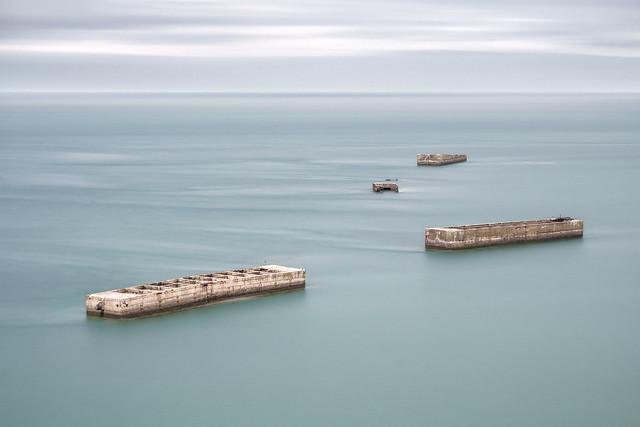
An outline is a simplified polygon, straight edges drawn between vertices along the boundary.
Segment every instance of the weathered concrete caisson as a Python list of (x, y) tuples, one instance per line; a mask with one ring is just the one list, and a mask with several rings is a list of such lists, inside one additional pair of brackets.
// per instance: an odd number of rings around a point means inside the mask
[(467, 156), (463, 154), (417, 154), (417, 165), (437, 166), (467, 161)]
[(387, 182), (374, 182), (372, 185), (374, 193), (375, 192), (389, 191), (393, 191), (398, 192), (399, 190), (398, 184), (394, 182), (390, 182), (386, 181)]
[(565, 217), (557, 218), (521, 221), (466, 225), (446, 227), (426, 228), (425, 235), (425, 249), (441, 249), (448, 250), (467, 249), (498, 245), (577, 237), (583, 237), (583, 221)]
[(192, 276), (86, 295), (86, 315), (122, 319), (140, 317), (161, 313), (182, 310), (199, 306), (228, 302), (234, 300), (297, 289), (305, 287), (305, 270), (275, 265), (267, 265), (259, 267)]

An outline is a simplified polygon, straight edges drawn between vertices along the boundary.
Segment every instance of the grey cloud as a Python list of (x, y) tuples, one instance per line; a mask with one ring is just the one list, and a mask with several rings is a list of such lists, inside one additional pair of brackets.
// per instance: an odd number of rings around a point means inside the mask
[[(144, 56), (157, 54), (157, 64), (196, 63), (207, 69), (228, 70), (230, 83), (248, 75), (239, 64), (280, 64), (284, 76), (298, 75), (298, 69), (305, 69), (309, 77), (321, 74), (341, 80), (326, 69), (343, 63), (366, 73), (366, 67), (400, 61), (394, 72), (412, 80), (415, 87), (421, 87), (420, 76), (403, 71), (398, 67), (457, 67), (472, 56), (478, 63), (473, 66), (486, 70), (485, 78), (489, 81), (504, 77), (489, 62), (499, 60), (506, 65), (506, 51), (514, 58), (546, 58), (545, 65), (560, 75), (563, 71), (553, 65), (555, 55), (566, 55), (567, 64), (580, 63), (594, 67), (593, 76), (602, 76), (597, 61), (615, 64), (602, 56), (632, 58), (619, 63), (629, 70), (634, 57), (640, 57), (640, 8), (635, 0), (607, 0), (515, 2), (511, 0), (453, 0), (440, 2), (377, 0), (258, 0), (252, 1), (108, 0), (0, 0), (0, 68), (4, 67), (14, 83), (26, 81), (12, 74), (26, 67), (26, 58), (51, 67), (76, 66), (87, 71), (79, 80), (93, 78), (97, 85), (109, 79), (95, 63), (115, 72), (114, 62), (123, 70), (131, 70), (130, 63), (151, 64), (156, 60)], [(157, 77), (157, 84), (168, 84), (163, 72), (142, 66)], [(375, 78), (381, 81), (391, 76), (376, 71)], [(253, 76), (260, 81), (277, 81), (273, 78)], [(438, 64), (414, 58), (433, 58)], [(542, 71), (532, 63), (532, 73)], [(576, 55), (595, 58), (577, 60)], [(57, 79), (63, 79), (65, 72), (59, 71)], [(173, 55), (194, 56), (169, 59)], [(320, 56), (314, 61), (304, 56)], [(66, 75), (74, 75), (75, 71), (68, 70)], [(316, 68), (306, 69), (312, 62)]]
[[(509, 1), (451, 1), (438, 4), (422, 2), (368, 1), (290, 1), (254, 3), (254, 8), (241, 7), (244, 3), (237, 2), (166, 1), (127, 1), (26, 0), (7, 2), (3, 8), (2, 38), (10, 39), (54, 38), (58, 36), (84, 38), (88, 36), (109, 38), (109, 31), (147, 31), (150, 35), (162, 33), (163, 29), (171, 26), (296, 25), (326, 25), (349, 26), (364, 36), (372, 37), (377, 29), (384, 30), (384, 37), (399, 36), (406, 32), (403, 27), (412, 23), (426, 24), (465, 25), (472, 23), (494, 26), (496, 33), (502, 33), (507, 37), (511, 35), (547, 38), (554, 34), (597, 34), (620, 28), (635, 29), (639, 20), (638, 8), (629, 6), (629, 2), (619, 1), (613, 3), (601, 1), (573, 2), (537, 2), (533, 4), (522, 4)], [(266, 13), (257, 6), (280, 5), (283, 12)], [(448, 37), (452, 33), (442, 33)]]

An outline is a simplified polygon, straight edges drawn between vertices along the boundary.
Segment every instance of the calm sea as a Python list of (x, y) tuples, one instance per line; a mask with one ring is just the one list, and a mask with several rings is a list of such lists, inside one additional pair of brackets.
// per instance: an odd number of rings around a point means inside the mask
[[(4, 426), (165, 426), (188, 425), (266, 426), (640, 426), (640, 95), (384, 95), (4, 94), (0, 98), (0, 423)], [(306, 268), (307, 289), (300, 291), (127, 322), (85, 318), (84, 294), (194, 274), (255, 266), (267, 263)], [(561, 216), (583, 219), (585, 238), (451, 253), (424, 251), (424, 227)], [(467, 153), (469, 162), (436, 168), (415, 166), (417, 153)], [(400, 193), (372, 193), (372, 181), (398, 178)]]

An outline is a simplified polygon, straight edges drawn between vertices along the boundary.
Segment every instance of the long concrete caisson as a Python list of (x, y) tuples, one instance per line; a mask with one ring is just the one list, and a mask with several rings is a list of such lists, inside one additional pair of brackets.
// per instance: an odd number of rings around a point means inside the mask
[(426, 228), (425, 235), (425, 249), (437, 249), (450, 250), (467, 249), (491, 246), (545, 240), (570, 238), (583, 236), (583, 221), (565, 217), (557, 218), (521, 221), (492, 223), (430, 228)]
[(229, 302), (235, 300), (287, 291), (305, 287), (306, 270), (275, 265), (267, 265), (259, 267), (191, 276), (86, 295), (86, 313), (90, 316), (117, 318), (122, 319), (140, 317), (192, 308), (200, 306)]

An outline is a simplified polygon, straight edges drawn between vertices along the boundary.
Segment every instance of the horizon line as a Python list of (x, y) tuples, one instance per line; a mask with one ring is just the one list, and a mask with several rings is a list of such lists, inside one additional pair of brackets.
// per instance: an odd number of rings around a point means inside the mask
[(0, 93), (4, 94), (37, 93), (42, 93), (61, 94), (65, 93), (74, 94), (130, 94), (203, 94), (236, 95), (294, 95), (298, 94), (303, 95), (430, 95), (453, 94), (525, 94), (529, 95), (536, 94), (640, 94), (640, 90), (622, 91), (594, 90), (581, 91), (577, 90), (557, 91), (550, 90), (545, 91), (509, 90), (487, 91), (406, 91), (352, 91), (330, 90), (325, 91), (309, 90), (258, 90), (254, 91), (218, 90), (112, 90), (90, 89), (46, 89), (42, 90), (30, 89), (20, 89), (12, 90), (0, 89)]

